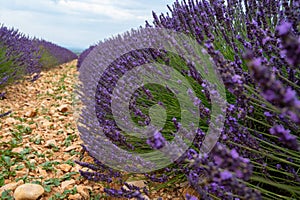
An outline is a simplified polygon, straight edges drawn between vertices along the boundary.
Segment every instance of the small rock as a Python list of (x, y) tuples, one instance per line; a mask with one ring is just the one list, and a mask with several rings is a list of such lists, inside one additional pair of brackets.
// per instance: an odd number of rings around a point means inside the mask
[(68, 111), (69, 109), (68, 110), (68, 105), (64, 105), (66, 104), (59, 106), (57, 109), (58, 111), (64, 113)]
[(62, 164), (60, 165), (59, 166), (59, 167), (62, 171), (67, 172), (69, 172), (71, 169), (73, 167), (67, 164)]
[(24, 149), (20, 147), (16, 147), (18, 148), (14, 148), (13, 147), (12, 152), (17, 153), (21, 153)]
[(44, 146), (46, 147), (57, 146), (55, 139), (51, 139), (51, 140), (46, 141), (46, 144)]
[(136, 181), (131, 181), (127, 182), (128, 184), (133, 185), (140, 188), (146, 187), (146, 185), (144, 181), (143, 180), (140, 180)]
[(75, 130), (70, 129), (66, 130), (66, 133), (69, 134), (69, 135), (74, 133), (74, 131)]
[(82, 199), (80, 194), (76, 193), (78, 194), (73, 195), (69, 195), (68, 198), (70, 200), (81, 200)]
[(46, 170), (44, 170), (40, 167), (36, 168), (38, 169), (38, 173), (44, 177), (44, 178), (48, 176), (48, 174)]
[(36, 160), (34, 159), (30, 159), (29, 161), (32, 165), (36, 164)]
[(46, 92), (49, 94), (54, 94), (54, 91), (52, 89), (48, 89)]
[(56, 176), (62, 176), (66, 173), (62, 171), (63, 170), (57, 169), (55, 173)]
[(15, 190), (18, 186), (23, 184), (25, 182), (22, 180), (17, 181), (19, 182), (14, 183), (10, 183), (5, 185), (0, 188), (0, 198), (2, 194), (2, 193), (7, 190), (11, 190), (11, 191)]
[(71, 185), (75, 184), (75, 180), (71, 179), (72, 180), (65, 181), (61, 183), (61, 187), (64, 192), (65, 189), (66, 188)]
[(27, 117), (31, 118), (36, 116), (37, 112), (34, 110), (30, 110), (25, 113), (25, 117)]
[(30, 124), (29, 126), (32, 130), (36, 129), (36, 124)]
[(68, 147), (63, 151), (67, 152), (80, 147), (79, 145), (73, 145)]
[(27, 175), (28, 175), (29, 171), (29, 169), (27, 168), (23, 168), (23, 169), (16, 171), (16, 175), (17, 177), (21, 177)]
[(65, 119), (65, 117), (63, 116), (59, 116), (58, 119), (59, 120), (61, 121)]
[(13, 118), (10, 117), (5, 120), (7, 124), (11, 125), (12, 124), (16, 124), (16, 120)]
[(45, 121), (42, 123), (43, 128), (47, 128), (51, 126), (53, 126), (53, 122)]
[(17, 187), (14, 193), (14, 196), (15, 200), (35, 200), (39, 198), (44, 192), (44, 188), (40, 185), (36, 184), (24, 184)]
[(80, 185), (76, 187), (77, 191), (83, 198), (83, 199), (87, 200), (90, 199), (89, 190), (88, 192), (89, 188), (91, 190), (93, 189), (90, 187), (88, 187)]

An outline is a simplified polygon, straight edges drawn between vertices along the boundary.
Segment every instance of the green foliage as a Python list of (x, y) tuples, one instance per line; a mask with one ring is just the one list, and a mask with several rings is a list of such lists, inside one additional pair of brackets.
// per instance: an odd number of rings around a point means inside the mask
[[(15, 62), (16, 57), (11, 57), (13, 56), (7, 57), (6, 55), (7, 51), (7, 47), (3, 46), (0, 42), (0, 89), (4, 88), (7, 85), (11, 83), (17, 78), (19, 77), (20, 78), (23, 73), (24, 75), (24, 68), (21, 67), (16, 65)], [(4, 79), (6, 79), (7, 78), (6, 82)]]
[(49, 51), (42, 46), (40, 46), (40, 56), (41, 54), (40, 62), (41, 64), (43, 69), (46, 70), (47, 70), (53, 67), (58, 65), (59, 63), (57, 59), (52, 55), (51, 55)]

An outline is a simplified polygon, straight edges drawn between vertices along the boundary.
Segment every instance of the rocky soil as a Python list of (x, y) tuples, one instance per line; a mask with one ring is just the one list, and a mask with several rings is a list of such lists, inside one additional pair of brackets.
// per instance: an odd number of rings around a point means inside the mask
[[(0, 113), (12, 111), (8, 116), (0, 118), (0, 199), (36, 199), (68, 199), (72, 200), (81, 199), (114, 199), (104, 194), (103, 189), (105, 185), (88, 181), (79, 176), (78, 170), (83, 168), (73, 162), (80, 159), (81, 154), (81, 142), (76, 125), (76, 118), (74, 114), (74, 88), (78, 74), (75, 61), (57, 67), (46, 72), (42, 72), (40, 77), (37, 81), (33, 82), (26, 80), (20, 82), (9, 86), (5, 88), (6, 95), (5, 99), (0, 100)], [(184, 199), (184, 195), (188, 189), (181, 189), (169, 191), (165, 189), (160, 191), (151, 192), (149, 199), (156, 199), (160, 196), (163, 199)], [(82, 161), (90, 161), (89, 157), (85, 155)], [(120, 187), (115, 183), (109, 186)]]

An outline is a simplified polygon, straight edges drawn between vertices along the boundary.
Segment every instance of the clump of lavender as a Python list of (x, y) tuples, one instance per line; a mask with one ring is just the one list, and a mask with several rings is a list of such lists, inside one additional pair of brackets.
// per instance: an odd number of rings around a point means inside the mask
[[(299, 1), (283, 1), (279, 0), (261, 1), (254, 0), (228, 1), (185, 0), (177, 1), (169, 8), (170, 13), (158, 15), (153, 13), (154, 20), (153, 25), (147, 22), (145, 27), (161, 27), (185, 33), (195, 38), (206, 50), (212, 58), (226, 86), (228, 106), (227, 105), (225, 124), (219, 142), (209, 154), (204, 154), (200, 152), (210, 118), (210, 106), (209, 91), (205, 83), (191, 63), (185, 62), (180, 58), (162, 51), (147, 50), (138, 52), (132, 52), (111, 65), (101, 83), (106, 85), (99, 85), (96, 96), (97, 106), (97, 117), (107, 133), (114, 142), (136, 151), (144, 152), (147, 141), (136, 140), (121, 132), (111, 118), (112, 114), (109, 108), (110, 104), (110, 96), (117, 80), (127, 71), (135, 67), (154, 60), (170, 65), (179, 71), (188, 79), (197, 93), (195, 104), (199, 106), (201, 118), (196, 136), (192, 145), (186, 153), (172, 165), (155, 173), (167, 176), (164, 186), (168, 186), (188, 180), (190, 184), (199, 194), (204, 199), (298, 199), (300, 195), (299, 189), (300, 185), (299, 170), (300, 165), (299, 146), (300, 103), (299, 99), (300, 87), (299, 55), (300, 44), (299, 15), (300, 5)], [(150, 85), (138, 91), (132, 99), (130, 106), (133, 110), (132, 116), (140, 126), (149, 124), (149, 114), (147, 110), (150, 106), (156, 103), (169, 110), (165, 127), (161, 132), (167, 142), (172, 140), (180, 126), (180, 108), (168, 91), (154, 85)], [(122, 47), (115, 46), (123, 41), (121, 36), (101, 44), (104, 47), (121, 51)], [(160, 136), (153, 142), (149, 138), (148, 142), (154, 149), (161, 146)], [(97, 64), (97, 57), (94, 60), (92, 64)]]
[(31, 40), (23, 34), (18, 32), (18, 30), (8, 28), (1, 24), (0, 31), (0, 88), (7, 84), (19, 78), (22, 74), (27, 73), (34, 73), (39, 72), (40, 65), (38, 61), (40, 57), (38, 54), (39, 48), (33, 44)]
[(36, 74), (32, 80), (32, 81), (36, 80), (39, 76), (40, 71), (45, 67), (53, 66), (67, 62), (77, 58), (77, 56), (72, 52), (64, 48), (47, 41), (34, 38), (30, 38), (21, 33), (15, 29), (10, 29), (1, 24), (0, 31), (0, 88), (2, 88), (6, 85), (20, 78), (25, 74)]
[(79, 67), (81, 66), (83, 61), (87, 56), (96, 46), (97, 45), (91, 45), (89, 48), (84, 50), (78, 57), (77, 68), (81, 68)]
[(150, 147), (151, 146), (152, 149), (158, 149), (162, 148), (165, 144), (165, 139), (160, 132), (155, 132), (153, 136), (147, 139), (147, 143)]
[(57, 66), (57, 65), (69, 62), (75, 59), (77, 59), (77, 55), (71, 51), (63, 47), (57, 45), (53, 43), (43, 40), (36, 40), (34, 41), (39, 48), (41, 57), (40, 62), (42, 64), (43, 68), (47, 68)]

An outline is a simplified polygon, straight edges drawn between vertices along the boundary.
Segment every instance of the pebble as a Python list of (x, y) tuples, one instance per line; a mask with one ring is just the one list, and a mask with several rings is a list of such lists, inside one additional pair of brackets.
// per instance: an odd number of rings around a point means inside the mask
[(69, 172), (71, 169), (73, 167), (67, 164), (62, 164), (58, 166), (60, 167), (59, 168), (64, 172)]
[(68, 105), (64, 105), (66, 104), (59, 106), (57, 109), (58, 111), (64, 113), (68, 111), (69, 109), (68, 110)]
[(41, 185), (35, 184), (24, 184), (19, 186), (18, 186), (14, 192), (14, 196), (15, 200), (35, 200), (39, 198), (45, 192), (43, 187)]
[(44, 145), (46, 147), (57, 146), (56, 141), (55, 139), (52, 139), (45, 142), (47, 143)]
[(80, 185), (76, 187), (77, 191), (83, 198), (83, 199), (87, 200), (90, 199), (89, 190), (88, 192), (89, 188), (91, 190), (93, 189), (90, 187), (88, 187)]
[(48, 175), (47, 171), (41, 168), (42, 167), (37, 167), (37, 170), (40, 175), (44, 177), (44, 178), (48, 176)]
[(29, 126), (32, 130), (36, 129), (36, 124), (30, 124)]
[(24, 149), (20, 147), (16, 147), (18, 148), (14, 148), (13, 147), (12, 152), (17, 153), (21, 153)]
[(10, 117), (5, 120), (7, 124), (15, 124), (16, 122), (17, 121), (13, 118)]
[(127, 182), (128, 184), (133, 185), (140, 188), (146, 187), (146, 185), (144, 181), (142, 180), (138, 180), (140, 181), (131, 181)]
[(65, 181), (61, 183), (61, 187), (63, 191), (64, 190), (69, 186), (75, 184), (75, 180), (71, 179), (72, 180)]
[(82, 198), (80, 194), (76, 194), (74, 195), (69, 195), (68, 198), (70, 200), (81, 200)]
[(79, 145), (73, 145), (68, 147), (63, 151), (67, 152), (77, 148), (81, 148), (80, 147)]
[(25, 113), (25, 117), (27, 117), (31, 118), (36, 116), (37, 114), (38, 113), (34, 110), (30, 110)]
[(12, 183), (9, 183), (5, 185), (0, 188), (0, 197), (5, 190), (9, 190), (13, 191), (14, 190), (20, 185), (24, 184), (23, 180), (20, 180), (20, 181)]

